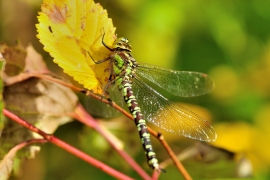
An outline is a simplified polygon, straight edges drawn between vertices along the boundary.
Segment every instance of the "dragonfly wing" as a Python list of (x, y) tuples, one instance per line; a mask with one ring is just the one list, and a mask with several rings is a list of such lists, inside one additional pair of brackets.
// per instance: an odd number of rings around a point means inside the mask
[(172, 94), (176, 96), (186, 97), (190, 97), (202, 95), (208, 93), (213, 90), (214, 86), (214, 83), (211, 78), (207, 75), (202, 73), (196, 72), (180, 71), (176, 71), (159, 67), (154, 65), (144, 64), (140, 64), (137, 69), (136, 74), (148, 80), (162, 88)]
[[(87, 97), (85, 101), (86, 108), (89, 113), (95, 117), (104, 118), (111, 118), (116, 117), (121, 115), (121, 113), (109, 105), (102, 102), (91, 97)], [(124, 101), (122, 96), (118, 89), (117, 85), (113, 85), (113, 86), (109, 88), (108, 92), (109, 94), (109, 98), (118, 105), (124, 109), (127, 109)], [(105, 96), (104, 98), (106, 98)]]
[(134, 93), (137, 99), (139, 105), (144, 116), (146, 120), (152, 123), (160, 128), (165, 130), (169, 132), (184, 136), (190, 138), (208, 142), (216, 140), (217, 136), (212, 126), (205, 120), (193, 112), (175, 103), (171, 102), (153, 89), (153, 88), (146, 84), (142, 83), (142, 79), (139, 77), (135, 77), (133, 83)]

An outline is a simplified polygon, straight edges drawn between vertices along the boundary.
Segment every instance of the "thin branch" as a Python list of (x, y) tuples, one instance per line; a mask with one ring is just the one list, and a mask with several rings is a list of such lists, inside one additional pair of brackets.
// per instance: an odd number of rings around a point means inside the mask
[(170, 156), (172, 160), (183, 176), (186, 180), (192, 180), (191, 176), (189, 174), (184, 167), (178, 158), (172, 150), (171, 148), (166, 141), (163, 135), (158, 133), (157, 136), (157, 137), (160, 141), (162, 145), (163, 145)]
[(8, 179), (12, 171), (12, 168), (14, 164), (14, 160), (16, 156), (17, 152), (26, 146), (35, 143), (43, 143), (48, 142), (44, 139), (32, 139), (27, 141), (21, 142), (22, 143), (16, 145), (8, 151), (0, 162), (0, 178), (1, 180)]
[(57, 138), (52, 135), (50, 135), (37, 128), (31, 124), (24, 120), (20, 118), (11, 112), (5, 109), (3, 110), (3, 114), (19, 124), (20, 124), (30, 130), (37, 133), (43, 137), (46, 140), (69, 152), (74, 155), (98, 168), (108, 174), (118, 179), (126, 179), (131, 180), (132, 178), (127, 176), (116, 170), (97, 160), (68, 144)]
[(105, 138), (105, 139), (110, 145), (124, 160), (130, 164), (130, 166), (144, 179), (149, 180), (153, 179), (135, 162), (121, 147), (116, 144), (114, 140), (117, 137), (112, 137), (111, 133), (109, 136), (107, 132), (106, 134), (105, 128), (102, 128), (102, 127), (94, 118), (89, 115), (81, 105), (80, 105), (75, 109), (75, 113), (73, 117), (75, 118), (84, 124), (96, 130), (101, 136)]
[(19, 143), (21, 144), (18, 144), (11, 149), (10, 151), (17, 151), (31, 144), (38, 143), (44, 143), (49, 142), (45, 139), (31, 139), (26, 141)]
[[(52, 77), (51, 76), (38, 73), (26, 73), (28, 74), (23, 74), (22, 77), (23, 78), (35, 77), (43, 79), (48, 81), (57, 83), (67, 87), (75, 91), (81, 92), (105, 103), (110, 105), (114, 108), (122, 113), (127, 117), (132, 120), (133, 120), (133, 118), (130, 113), (129, 113), (124, 110), (119, 106), (113, 102), (109, 102), (108, 100), (104, 98), (99, 98), (101, 97), (97, 95), (88, 91), (85, 91), (85, 89), (82, 89), (62, 81), (62, 80), (57, 79)], [(184, 178), (188, 180), (192, 179), (191, 177), (186, 170), (168, 144), (163, 136), (159, 136), (161, 135), (157, 132), (148, 127), (148, 129), (149, 133), (158, 139), (164, 147), (174, 163), (176, 167), (179, 171), (184, 177)]]

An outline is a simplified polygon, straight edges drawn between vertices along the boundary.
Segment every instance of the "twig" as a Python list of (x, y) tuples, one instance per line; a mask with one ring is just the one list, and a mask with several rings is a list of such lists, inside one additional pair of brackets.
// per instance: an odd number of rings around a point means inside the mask
[(45, 139), (31, 139), (26, 141), (19, 143), (21, 144), (18, 144), (11, 149), (10, 151), (17, 151), (31, 144), (38, 143), (44, 143), (49, 142)]
[[(112, 106), (112, 107), (116, 109), (122, 113), (130, 119), (133, 120), (133, 118), (130, 113), (128, 113), (119, 106), (113, 102), (109, 102), (108, 100), (104, 98), (100, 98), (100, 96), (80, 88), (76, 87), (61, 80), (51, 77), (51, 76), (38, 73), (27, 73), (29, 74), (24, 74), (22, 78), (36, 77), (39, 78), (44, 79), (48, 81), (57, 83), (70, 88), (71, 89), (80, 92), (82, 92), (94, 98)], [(168, 144), (163, 136), (161, 136), (155, 131), (148, 127), (148, 129), (149, 133), (158, 139), (164, 147), (174, 163), (176, 167), (179, 171), (184, 177), (184, 178), (188, 180), (192, 179), (191, 177), (186, 170)]]
[(124, 179), (131, 180), (132, 178), (125, 175), (120, 172), (115, 170), (103, 163), (95, 159), (79, 150), (68, 144), (55, 137), (52, 135), (50, 135), (37, 128), (31, 124), (15, 115), (9, 111), (5, 109), (3, 111), (4, 115), (8, 117), (14, 121), (18, 123), (32, 131), (37, 133), (40, 135), (46, 140), (69, 152), (74, 155), (105, 172), (118, 179)]
[(75, 118), (86, 125), (93, 128), (94, 129), (102, 136), (103, 136), (110, 145), (110, 146), (114, 148), (117, 153), (125, 160), (129, 163), (132, 168), (144, 179), (146, 180), (150, 180), (152, 179), (136, 162), (120, 147), (115, 144), (117, 143), (114, 143), (113, 138), (116, 138), (116, 137), (111, 138), (113, 137), (108, 136), (108, 135), (99, 123), (89, 115), (81, 105), (80, 105), (75, 109), (75, 113), (73, 117)]
[[(166, 141), (163, 135), (159, 133), (157, 134), (156, 134), (158, 139), (159, 139), (162, 145), (163, 145), (170, 156), (172, 160), (183, 176), (186, 180), (192, 180), (191, 176), (189, 174), (184, 167), (178, 158), (172, 150), (171, 148)], [(153, 133), (155, 133), (154, 131)]]

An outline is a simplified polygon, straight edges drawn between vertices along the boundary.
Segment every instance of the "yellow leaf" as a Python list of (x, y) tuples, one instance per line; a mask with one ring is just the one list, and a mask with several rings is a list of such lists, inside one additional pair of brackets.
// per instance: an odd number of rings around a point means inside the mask
[(270, 106), (268, 105), (261, 109), (258, 113), (256, 118), (257, 120), (255, 124), (249, 124), (244, 122), (224, 123), (219, 124), (214, 127), (218, 135), (217, 141), (210, 143), (213, 145), (227, 150), (236, 153), (236, 160), (242, 160), (244, 156), (251, 162), (253, 171), (256, 174), (261, 173), (269, 169), (270, 163), (270, 154), (269, 156), (270, 147), (267, 145), (270, 140), (270, 134), (268, 129), (269, 119), (269, 111)]
[(108, 61), (101, 64), (95, 64), (89, 55), (90, 53), (95, 61), (104, 59), (110, 55), (110, 51), (106, 49), (102, 43), (102, 36), (105, 32), (104, 42), (109, 46), (111, 46), (116, 37), (115, 34), (115, 27), (113, 27), (112, 20), (108, 18), (107, 11), (103, 9), (100, 4), (95, 4), (93, 0), (63, 0), (59, 1), (55, 0), (44, 0), (42, 7), (42, 12), (40, 12), (38, 18), (39, 24), (36, 25), (38, 33), (37, 37), (39, 38), (41, 43), (44, 45), (44, 49), (49, 52), (54, 59), (54, 62), (58, 64), (67, 73), (86, 88), (102, 95), (102, 90), (106, 83), (110, 72), (108, 71), (109, 65)]
[(212, 145), (237, 153), (242, 152), (240, 153), (245, 152), (251, 149), (253, 141), (254, 141), (254, 136), (256, 133), (256, 129), (253, 128), (253, 127), (246, 123), (242, 122), (237, 122), (239, 123), (222, 123), (218, 125), (214, 126), (215, 129), (218, 135), (218, 137), (216, 141), (215, 142), (211, 142)]

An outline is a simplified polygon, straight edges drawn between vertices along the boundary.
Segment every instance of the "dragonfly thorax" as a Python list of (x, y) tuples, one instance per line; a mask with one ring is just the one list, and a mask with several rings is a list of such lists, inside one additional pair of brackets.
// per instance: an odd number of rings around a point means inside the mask
[(116, 50), (125, 50), (131, 52), (132, 50), (132, 48), (130, 44), (129, 45), (129, 40), (127, 38), (123, 37), (119, 38), (118, 38), (114, 41), (113, 45), (113, 49)]

